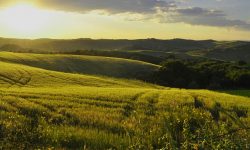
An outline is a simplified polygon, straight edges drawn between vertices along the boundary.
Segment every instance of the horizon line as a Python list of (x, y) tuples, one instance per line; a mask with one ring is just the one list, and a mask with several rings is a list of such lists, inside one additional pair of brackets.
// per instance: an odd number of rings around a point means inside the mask
[(131, 41), (140, 40), (150, 40), (150, 39), (166, 41), (175, 40), (184, 40), (201, 41), (219, 41), (224, 42), (231, 41), (235, 41), (250, 42), (250, 40), (224, 40), (208, 39), (198, 39), (200, 40), (196, 39), (182, 38), (171, 38), (167, 39), (155, 38), (126, 38), (128, 39), (124, 38), (119, 39), (113, 38), (88, 38), (84, 37), (78, 38), (22, 38), (6, 37), (0, 37), (0, 39), (4, 39), (21, 40), (29, 40), (33, 41), (38, 40), (127, 40)]

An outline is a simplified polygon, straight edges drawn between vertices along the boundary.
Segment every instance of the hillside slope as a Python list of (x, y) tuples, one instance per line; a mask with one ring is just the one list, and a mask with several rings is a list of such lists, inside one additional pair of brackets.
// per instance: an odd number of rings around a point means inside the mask
[[(109, 64), (111, 68), (117, 65), (111, 63), (125, 63), (126, 66), (120, 66), (126, 70), (131, 65), (137, 66), (137, 69), (144, 65), (148, 67), (148, 64), (140, 62), (121, 59), (113, 59), (101, 57), (95, 57), (55, 55), (41, 55), (6, 53), (1, 53), (0, 67), (0, 149), (117, 149), (198, 149), (212, 149), (215, 147), (219, 149), (247, 149), (250, 138), (249, 134), (250, 118), (249, 112), (250, 108), (250, 98), (203, 90), (190, 90), (165, 88), (137, 81), (90, 75), (74, 74), (71, 69), (75, 67), (79, 68), (83, 64), (89, 64), (86, 69), (93, 67), (94, 62), (100, 67)], [(61, 70), (71, 72), (67, 73), (52, 70)], [(65, 70), (64, 65), (69, 66), (69, 70)], [(149, 65), (154, 68), (158, 66)], [(47, 68), (51, 70), (43, 69), (40, 68)]]
[(128, 50), (135, 49), (152, 50), (171, 51), (179, 51), (186, 52), (187, 50), (191, 50), (204, 49), (211, 48), (215, 46), (215, 41), (211, 40), (205, 40), (197, 41), (193, 40), (177, 39), (166, 40), (152, 39), (146, 39), (130, 40), (122, 39), (118, 40), (104, 39), (97, 39), (99, 40), (91, 39), (75, 39), (67, 40), (45, 39), (38, 39), (34, 40), (22, 39), (16, 39), (0, 38), (0, 49), (6, 45), (16, 45), (21, 48), (38, 51), (64, 51), (87, 50), (95, 49), (102, 50), (120, 50), (124, 49)]
[[(128, 40), (117, 40), (101, 39), (97, 40), (91, 39), (74, 39), (68, 40), (46, 39), (37, 39), (33, 40), (23, 39), (16, 39), (0, 38), (0, 51), (22, 52), (45, 53), (74, 53), (77, 51), (93, 51), (92, 55), (96, 51), (98, 56), (105, 56), (114, 55), (119, 57), (119, 54), (123, 58), (130, 58), (138, 60), (150, 60), (146, 62), (158, 63), (162, 61), (156, 59), (163, 57), (167, 54), (164, 52), (170, 52), (178, 58), (191, 59), (197, 58), (199, 56), (208, 58), (225, 60), (234, 61), (242, 60), (249, 61), (249, 42), (245, 41), (224, 41), (202, 40), (171, 39), (171, 40), (148, 39)], [(131, 56), (130, 52), (138, 52), (138, 50), (142, 50), (145, 52), (132, 56)], [(102, 52), (104, 49), (106, 53)], [(106, 51), (110, 51), (109, 53)]]
[(152, 64), (139, 61), (129, 60), (130, 59), (111, 58), (107, 57), (89, 56), (65, 55), (33, 54), (4, 52), (0, 52), (0, 61), (8, 62), (26, 65), (45, 69), (50, 70), (71, 73), (87, 74), (96, 75), (101, 75), (113, 77), (128, 78), (139, 78), (142, 76), (147, 76), (151, 74), (154, 70), (158, 69), (159, 66)]
[(207, 53), (206, 54), (205, 56), (210, 58), (214, 58), (223, 60), (232, 61), (238, 61), (242, 60), (245, 61), (250, 62), (250, 43), (238, 43), (234, 45), (230, 47), (231, 46), (225, 47), (219, 47), (212, 50)]
[(53, 71), (22, 65), (10, 63), (2, 62), (0, 60), (0, 87), (4, 88), (27, 87), (31, 87), (35, 88), (42, 87), (57, 87), (55, 88), (64, 87), (69, 87), (67, 88), (73, 87), (73, 88), (85, 86), (98, 87), (149, 87), (147, 88), (159, 87), (154, 85), (148, 84), (138, 81), (131, 80), (119, 79), (104, 77), (93, 76), (68, 73)]

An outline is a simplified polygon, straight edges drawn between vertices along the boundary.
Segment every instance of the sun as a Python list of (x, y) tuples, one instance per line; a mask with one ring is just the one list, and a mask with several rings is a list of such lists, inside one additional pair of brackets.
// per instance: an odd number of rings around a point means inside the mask
[(34, 33), (39, 31), (43, 29), (47, 25), (49, 24), (49, 13), (44, 10), (38, 8), (30, 4), (16, 4), (18, 5), (11, 6), (5, 9), (1, 12), (1, 21), (7, 28), (13, 32), (17, 32), (20, 34)]

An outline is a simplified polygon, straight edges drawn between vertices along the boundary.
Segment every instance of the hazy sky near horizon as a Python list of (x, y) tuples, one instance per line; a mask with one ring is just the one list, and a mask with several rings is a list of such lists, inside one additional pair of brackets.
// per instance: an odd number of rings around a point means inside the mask
[(0, 0), (0, 37), (25, 38), (98, 38), (112, 38), (116, 39), (123, 38), (135, 39), (140, 38), (157, 38), (166, 39), (177, 38), (200, 39), (233, 40), (250, 40), (250, 0), (7, 0)]

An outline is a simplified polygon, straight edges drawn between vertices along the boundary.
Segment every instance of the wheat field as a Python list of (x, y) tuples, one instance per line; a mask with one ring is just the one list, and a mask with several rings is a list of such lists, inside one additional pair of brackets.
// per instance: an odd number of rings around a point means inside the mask
[[(137, 80), (121, 79), (111, 77), (85, 74), (81, 72), (76, 73), (68, 71), (61, 71), (57, 68), (53, 69), (55, 60), (67, 56), (60, 55), (55, 57), (46, 55), (26, 54), (1, 53), (0, 72), (0, 146), (1, 149), (79, 149), (226, 149), (230, 148), (235, 149), (248, 149), (250, 139), (249, 134), (250, 118), (249, 114), (250, 104), (250, 98), (205, 90), (192, 90), (169, 88), (146, 83)], [(106, 58), (102, 58), (106, 61), (111, 61), (114, 59)], [(85, 65), (84, 60), (77, 65)], [(152, 67), (152, 65), (143, 64), (143, 66)], [(68, 60), (67, 64), (75, 63)], [(88, 67), (93, 67), (87, 61)], [(126, 60), (116, 60), (121, 61), (126, 62)], [(137, 61), (134, 62), (138, 65)]]

